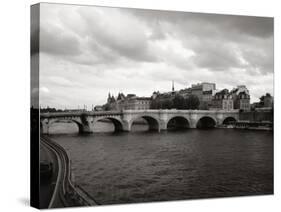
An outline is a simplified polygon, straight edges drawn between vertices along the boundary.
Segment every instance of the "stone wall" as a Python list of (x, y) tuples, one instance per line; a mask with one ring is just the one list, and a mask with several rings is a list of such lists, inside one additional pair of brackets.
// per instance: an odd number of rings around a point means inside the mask
[(258, 122), (263, 121), (268, 121), (273, 122), (273, 111), (251, 111), (247, 112), (240, 112), (239, 115), (239, 120), (244, 121)]

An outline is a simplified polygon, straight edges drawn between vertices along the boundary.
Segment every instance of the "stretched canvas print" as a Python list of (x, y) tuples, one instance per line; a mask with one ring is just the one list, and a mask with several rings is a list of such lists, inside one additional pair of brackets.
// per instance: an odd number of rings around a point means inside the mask
[(88, 206), (223, 197), (273, 194), (273, 110), (274, 106), (273, 79), (274, 75), (273, 64), (273, 18), (154, 10), (41, 3), (31, 6), (31, 205), (38, 208), (53, 208), (77, 206)]

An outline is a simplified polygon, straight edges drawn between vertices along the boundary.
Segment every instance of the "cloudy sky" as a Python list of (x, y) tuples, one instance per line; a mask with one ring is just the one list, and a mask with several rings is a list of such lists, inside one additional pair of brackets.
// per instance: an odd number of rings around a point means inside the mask
[(137, 94), (139, 96), (151, 96), (153, 91), (171, 91), (171, 80), (175, 80), (175, 90), (188, 87), (192, 84), (200, 82), (215, 82), (218, 89), (231, 88), (243, 84), (247, 86), (251, 95), (251, 102), (257, 101), (258, 97), (267, 92), (273, 93), (273, 19), (260, 17), (231, 16), (208, 14), (113, 8), (52, 4), (41, 4), (40, 17), (40, 105), (61, 108), (76, 108), (85, 104), (90, 108), (94, 105), (105, 103), (109, 91), (116, 95), (120, 92)]

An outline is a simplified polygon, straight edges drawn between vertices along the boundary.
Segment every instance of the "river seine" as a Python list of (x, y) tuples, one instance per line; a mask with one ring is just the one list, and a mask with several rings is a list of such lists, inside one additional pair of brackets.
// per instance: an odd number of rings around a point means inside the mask
[(151, 132), (146, 131), (146, 125), (133, 125), (133, 132), (127, 133), (112, 133), (113, 126), (109, 123), (100, 122), (95, 129), (96, 133), (88, 135), (79, 135), (75, 126), (68, 124), (54, 124), (50, 130), (50, 137), (66, 149), (71, 159), (75, 182), (100, 204), (110, 204), (187, 199), (247, 195), (273, 194), (273, 133), (268, 131), (254, 131), (230, 129), (210, 129), (206, 130), (192, 129), (181, 131)]

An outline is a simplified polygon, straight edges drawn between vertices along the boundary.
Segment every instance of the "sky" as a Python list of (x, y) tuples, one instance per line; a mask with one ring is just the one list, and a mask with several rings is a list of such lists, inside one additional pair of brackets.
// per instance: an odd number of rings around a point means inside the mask
[(136, 94), (138, 96), (151, 96), (154, 91), (166, 92), (171, 90), (173, 80), (177, 90), (189, 87), (193, 84), (203, 82), (215, 82), (218, 89), (226, 88), (230, 90), (238, 85), (246, 85), (250, 92), (252, 102), (258, 101), (259, 97), (267, 92), (273, 94), (273, 79), (274, 75), (273, 56), (273, 18), (240, 16), (149, 10), (53, 4), (43, 3), (40, 9), (40, 101), (41, 107), (72, 108), (83, 107), (84, 103), (89, 110), (94, 105), (100, 105), (105, 103), (109, 92), (116, 96), (119, 92)]

